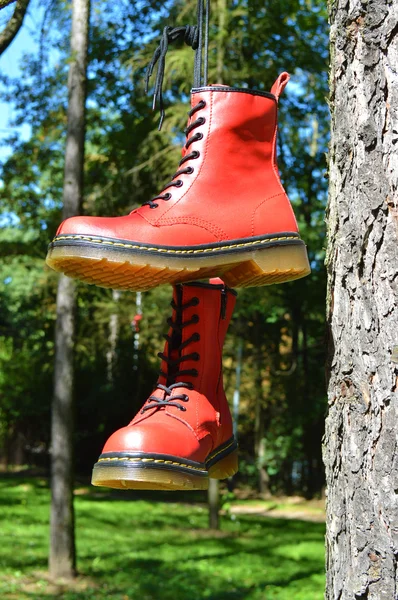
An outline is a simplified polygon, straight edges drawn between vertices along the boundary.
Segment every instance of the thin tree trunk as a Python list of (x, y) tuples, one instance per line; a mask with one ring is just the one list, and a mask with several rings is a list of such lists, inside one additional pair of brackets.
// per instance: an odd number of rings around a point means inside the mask
[(212, 529), (219, 529), (219, 481), (215, 479), (209, 479), (208, 497), (209, 515), (209, 527)]
[(115, 312), (110, 315), (109, 324), (109, 343), (108, 350), (106, 355), (107, 363), (107, 378), (109, 383), (112, 384), (114, 380), (114, 373), (116, 362), (116, 351), (118, 339), (119, 331), (119, 316), (117, 310), (117, 306), (121, 295), (121, 291), (117, 290), (112, 290), (112, 299), (114, 304), (114, 308)]
[[(261, 339), (259, 323), (255, 329), (254, 345), (255, 347), (255, 369), (254, 384), (256, 391), (255, 420), (254, 427), (254, 451), (258, 473), (258, 490), (260, 494), (269, 494), (269, 478), (264, 463), (264, 440), (265, 418), (263, 384), (263, 369), (265, 361), (265, 357), (261, 347)], [(261, 318), (257, 315), (256, 319)]]
[(217, 83), (222, 84), (223, 82), (223, 76), (225, 57), (225, 47), (227, 36), (227, 32), (226, 28), (227, 24), (227, 0), (217, 0), (218, 31), (217, 36), (217, 52), (216, 75)]
[(269, 492), (269, 478), (264, 463), (264, 415), (262, 387), (262, 378), (257, 375), (255, 378), (255, 384), (257, 392), (256, 397), (254, 433), (254, 448), (258, 473), (258, 490), (261, 495)]
[(54, 578), (72, 578), (75, 574), (75, 550), (74, 527), (73, 492), (73, 355), (74, 332), (75, 282), (62, 275), (59, 280), (57, 295), (57, 314), (55, 344), (54, 396), (52, 407), (51, 454), (51, 494), (50, 544), (49, 567), (50, 575)]
[[(75, 554), (73, 490), (73, 351), (75, 328), (75, 282), (62, 275), (59, 280), (57, 295), (57, 313), (55, 349), (54, 394), (52, 409), (52, 436), (51, 449), (52, 467), (51, 490), (52, 494), (51, 507), (49, 569), (52, 578), (72, 578), (75, 574)], [(69, 94), (67, 120), (67, 132), (63, 200), (63, 218), (79, 214), (83, 189), (84, 144), (85, 130), (86, 71), (90, 4), (89, 0), (73, 0), (72, 10), (71, 57), (68, 81)]]
[(329, 413), (327, 417), (324, 450), (328, 490), (327, 513), (327, 600), (396, 600), (398, 596), (398, 495), (398, 455), (397, 451), (398, 383), (397, 221), (398, 215), (397, 179), (398, 151), (397, 137), (398, 75), (398, 4), (396, 0), (370, 0), (366, 3), (359, 0), (337, 0), (329, 3), (331, 26), (331, 90), (332, 136), (330, 152), (330, 194), (328, 212), (328, 303), (327, 316), (330, 335), (329, 350)]

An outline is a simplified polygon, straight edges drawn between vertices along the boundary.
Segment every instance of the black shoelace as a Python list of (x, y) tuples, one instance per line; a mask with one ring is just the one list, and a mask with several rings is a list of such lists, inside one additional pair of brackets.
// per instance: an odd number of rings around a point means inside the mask
[[(177, 381), (179, 377), (186, 375), (197, 377), (199, 372), (195, 369), (181, 369), (180, 364), (184, 361), (190, 360), (199, 361), (201, 356), (195, 352), (181, 357), (182, 350), (194, 341), (198, 341), (200, 337), (199, 333), (195, 332), (184, 342), (182, 342), (182, 332), (184, 328), (199, 321), (199, 317), (196, 313), (189, 321), (182, 322), (183, 311), (188, 308), (199, 304), (199, 300), (196, 296), (188, 302), (182, 305), (182, 291), (180, 287), (177, 287), (177, 293), (178, 303), (172, 300), (171, 305), (175, 312), (176, 316), (175, 322), (171, 317), (166, 321), (172, 330), (172, 336), (167, 334), (164, 336), (168, 343), (168, 354), (158, 353), (158, 356), (167, 363), (168, 367), (167, 373), (161, 371), (161, 375), (166, 378), (166, 385), (161, 384), (157, 384), (157, 388), (163, 391), (163, 398), (159, 398), (153, 395), (149, 397), (148, 402), (141, 411), (142, 414), (153, 408), (158, 408), (162, 406), (173, 406), (182, 411), (186, 411), (186, 409), (178, 400), (184, 402), (188, 402), (190, 397), (186, 394), (171, 395), (174, 389), (183, 387), (189, 390), (193, 390), (193, 384), (189, 382)], [(174, 350), (179, 357), (173, 359), (171, 355)]]
[[(192, 174), (194, 171), (194, 167), (190, 165), (177, 171), (172, 177), (170, 182), (164, 186), (162, 193), (147, 202), (143, 203), (143, 206), (149, 205), (151, 209), (157, 208), (158, 204), (153, 201), (160, 199), (166, 201), (170, 200), (173, 195), (169, 192), (165, 192), (168, 188), (175, 187), (180, 187), (184, 184), (183, 180), (177, 178), (183, 174)], [(188, 136), (194, 129), (204, 124), (206, 121), (204, 117), (199, 117), (188, 126), (184, 132), (188, 139), (186, 140), (185, 149), (189, 148), (191, 144), (203, 138), (203, 134), (199, 132), (195, 133), (192, 137), (188, 138)], [(180, 167), (189, 161), (199, 158), (201, 152), (194, 150), (183, 157), (179, 163), (179, 167)], [(188, 112), (189, 119), (197, 112), (206, 106), (206, 102), (202, 100)]]
[[(158, 68), (154, 87), (153, 106), (153, 110), (158, 103), (161, 115), (159, 125), (159, 130), (161, 129), (165, 115), (163, 97), (163, 83), (165, 68), (165, 60), (169, 44), (181, 39), (195, 50), (194, 73), (194, 87), (207, 86), (208, 70), (209, 17), (210, 15), (210, 0), (198, 0), (197, 5), (197, 26), (165, 27), (159, 45), (156, 49), (147, 70), (145, 82), (146, 82), (146, 92), (148, 92), (149, 79), (153, 73), (154, 67), (158, 61)], [(204, 62), (203, 79), (202, 78), (203, 31), (203, 24), (205, 16)]]

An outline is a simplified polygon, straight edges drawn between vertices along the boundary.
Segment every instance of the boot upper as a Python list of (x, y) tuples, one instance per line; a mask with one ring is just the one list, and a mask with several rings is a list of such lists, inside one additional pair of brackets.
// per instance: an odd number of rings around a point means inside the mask
[(56, 235), (91, 235), (124, 241), (170, 246), (189, 246), (284, 232), (298, 232), (294, 214), (279, 177), (276, 160), (277, 108), (278, 95), (286, 83), (282, 74), (273, 87), (273, 93), (231, 88), (227, 86), (209, 86), (192, 90), (190, 115), (187, 128), (187, 140), (182, 152), (181, 168), (158, 197), (123, 217), (73, 217), (63, 222)]
[(162, 356), (161, 371), (157, 388), (128, 426), (116, 431), (106, 443), (103, 452), (143, 452), (173, 455), (203, 463), (210, 452), (232, 437), (232, 421), (222, 382), (222, 348), (236, 299), (235, 293), (223, 285), (194, 283), (175, 286), (173, 296), (173, 315), (169, 321), (170, 327)]

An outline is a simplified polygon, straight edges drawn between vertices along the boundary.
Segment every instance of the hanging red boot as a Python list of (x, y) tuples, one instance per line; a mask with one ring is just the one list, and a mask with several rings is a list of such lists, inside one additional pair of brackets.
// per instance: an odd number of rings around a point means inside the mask
[(228, 286), (235, 287), (257, 286), (283, 282), (303, 277), (310, 272), (305, 244), (300, 238), (292, 208), (279, 177), (276, 161), (277, 101), (289, 78), (288, 73), (282, 73), (272, 87), (271, 93), (220, 86), (209, 86), (193, 89), (185, 144), (178, 170), (160, 194), (127, 216), (110, 218), (94, 217), (74, 217), (62, 222), (49, 249), (47, 263), (54, 269), (86, 282), (116, 289), (146, 290), (161, 284), (181, 282), (221, 275)]
[(168, 321), (170, 328), (162, 358), (161, 374), (156, 389), (129, 425), (115, 432), (108, 440), (98, 461), (93, 468), (92, 485), (118, 488), (159, 489), (208, 489), (208, 478), (223, 479), (233, 475), (237, 470), (237, 444), (233, 435), (231, 415), (223, 388), (222, 371), (222, 347), (236, 299), (236, 292), (221, 284), (194, 283), (175, 286), (172, 300), (173, 316)]

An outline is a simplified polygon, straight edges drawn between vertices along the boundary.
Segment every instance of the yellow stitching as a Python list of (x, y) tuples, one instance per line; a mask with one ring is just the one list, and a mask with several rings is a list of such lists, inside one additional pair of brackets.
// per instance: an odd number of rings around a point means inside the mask
[(52, 243), (62, 240), (82, 240), (107, 245), (118, 246), (133, 249), (152, 251), (169, 254), (194, 254), (219, 252), (221, 253), (226, 250), (236, 248), (242, 248), (260, 244), (264, 244), (275, 241), (296, 240), (303, 241), (298, 236), (285, 236), (270, 238), (263, 240), (255, 240), (250, 242), (239, 244), (233, 244), (219, 248), (210, 248), (194, 250), (173, 250), (161, 248), (149, 247), (145, 247), (137, 245), (98, 239), (94, 239), (90, 237), (77, 235), (71, 235), (69, 236), (59, 236), (54, 238)]
[(123, 462), (127, 461), (132, 462), (154, 462), (159, 463), (170, 464), (178, 466), (185, 468), (199, 471), (204, 472), (204, 469), (187, 465), (183, 463), (174, 462), (169, 460), (158, 459), (150, 458), (139, 458), (123, 457), (125, 458), (117, 457), (108, 457), (104, 458), (100, 458), (97, 462), (104, 462), (119, 461)]
[(234, 445), (235, 441), (232, 441), (228, 446), (223, 448), (214, 454), (210, 456), (208, 460), (206, 461), (208, 462), (221, 453), (228, 449), (232, 446)]

